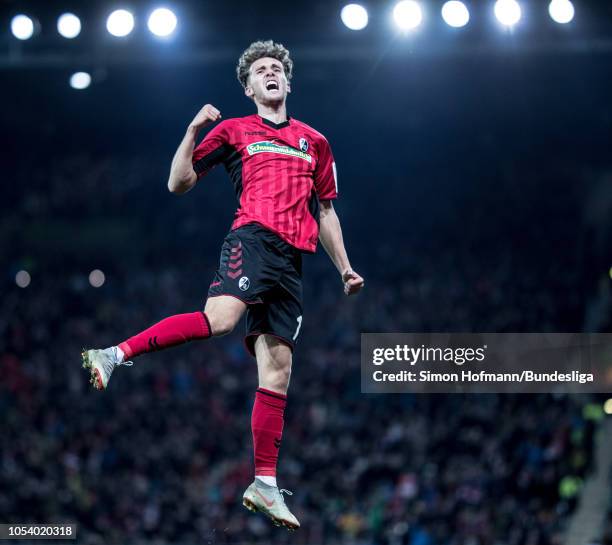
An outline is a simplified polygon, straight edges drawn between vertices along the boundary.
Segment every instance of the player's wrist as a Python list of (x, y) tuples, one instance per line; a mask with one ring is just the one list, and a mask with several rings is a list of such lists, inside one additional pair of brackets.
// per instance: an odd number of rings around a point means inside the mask
[(197, 136), (201, 128), (201, 126), (193, 123), (190, 123), (187, 128), (187, 133), (193, 136)]

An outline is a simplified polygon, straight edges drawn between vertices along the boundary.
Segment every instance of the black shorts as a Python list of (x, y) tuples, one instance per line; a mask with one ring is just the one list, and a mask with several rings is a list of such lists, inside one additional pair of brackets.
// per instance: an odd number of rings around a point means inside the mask
[(298, 337), (302, 320), (302, 253), (269, 230), (258, 224), (251, 223), (229, 232), (222, 247), (219, 267), (209, 288), (208, 297), (227, 295), (240, 299), (247, 304), (245, 346), (253, 356), (256, 337), (261, 334), (270, 334), (280, 339), (293, 349)]

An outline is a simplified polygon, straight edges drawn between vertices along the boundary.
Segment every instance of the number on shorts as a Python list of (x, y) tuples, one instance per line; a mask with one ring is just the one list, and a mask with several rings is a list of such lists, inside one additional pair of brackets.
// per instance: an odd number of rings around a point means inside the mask
[(297, 317), (297, 322), (298, 324), (294, 335), (292, 338), (293, 341), (295, 341), (297, 337), (298, 337), (302, 322), (302, 317), (301, 315)]

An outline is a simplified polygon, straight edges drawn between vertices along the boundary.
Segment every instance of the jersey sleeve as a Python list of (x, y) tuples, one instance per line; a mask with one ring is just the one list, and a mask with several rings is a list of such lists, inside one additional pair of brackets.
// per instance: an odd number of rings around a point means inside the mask
[(330, 145), (327, 140), (323, 138), (320, 143), (319, 148), (317, 163), (314, 174), (314, 184), (319, 200), (325, 200), (336, 199), (338, 195), (337, 176), (336, 167)]
[(229, 123), (225, 120), (218, 124), (213, 129), (209, 131), (197, 147), (193, 150), (192, 162), (194, 170), (199, 178), (206, 174), (215, 166), (223, 161), (231, 151)]

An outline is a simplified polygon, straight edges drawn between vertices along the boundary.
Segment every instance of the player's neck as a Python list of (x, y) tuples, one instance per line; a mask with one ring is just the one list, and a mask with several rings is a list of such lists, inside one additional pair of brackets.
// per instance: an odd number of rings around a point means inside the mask
[(287, 121), (287, 116), (285, 103), (275, 105), (271, 105), (257, 104), (257, 112), (259, 116), (272, 122), (276, 124), (279, 124)]

